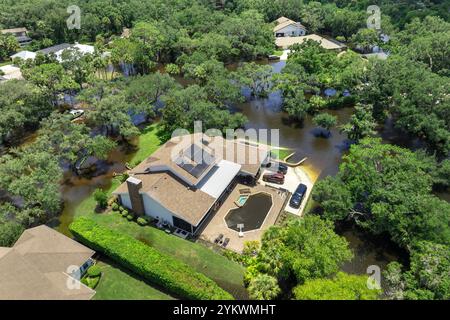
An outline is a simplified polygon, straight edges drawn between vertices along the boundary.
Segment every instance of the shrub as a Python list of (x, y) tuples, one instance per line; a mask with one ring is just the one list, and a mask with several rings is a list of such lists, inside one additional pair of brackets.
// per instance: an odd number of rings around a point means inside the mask
[(119, 206), (119, 211), (122, 212), (126, 210), (123, 206)]
[(94, 193), (94, 198), (99, 208), (105, 209), (108, 205), (108, 194), (104, 191), (100, 189), (96, 189)]
[(114, 211), (118, 211), (119, 209), (119, 205), (117, 203), (113, 203), (112, 206), (112, 210)]
[(126, 217), (128, 221), (132, 221), (134, 218), (134, 216), (130, 214), (127, 216)]
[(92, 265), (87, 271), (87, 275), (90, 277), (99, 277), (101, 274), (101, 268), (98, 266), (96, 265)]
[(92, 289), (95, 289), (99, 282), (100, 281), (100, 277), (85, 277), (81, 279), (81, 282), (87, 286)]
[(187, 299), (198, 299), (202, 300), (209, 299), (232, 299), (233, 297), (227, 292), (222, 289), (214, 282), (204, 275), (197, 272), (187, 265), (178, 260), (166, 255), (147, 245), (125, 234), (109, 229), (98, 224), (94, 221), (86, 217), (80, 217), (70, 225), (70, 230), (75, 237), (81, 242), (95, 250), (106, 255), (121, 265), (150, 281), (165, 288), (171, 292)]
[(127, 217), (129, 215), (128, 211), (124, 210), (126, 211), (122, 211), (120, 214), (124, 217)]
[(137, 219), (137, 223), (142, 226), (144, 226), (148, 224), (148, 220), (142, 217), (140, 217)]
[(0, 247), (7, 247), (12, 246), (21, 235), (25, 229), (22, 225), (18, 223), (13, 221), (8, 221), (10, 222), (0, 223)]
[(88, 285), (91, 289), (95, 289), (98, 284), (100, 280), (100, 277), (94, 277), (92, 278), (88, 278)]

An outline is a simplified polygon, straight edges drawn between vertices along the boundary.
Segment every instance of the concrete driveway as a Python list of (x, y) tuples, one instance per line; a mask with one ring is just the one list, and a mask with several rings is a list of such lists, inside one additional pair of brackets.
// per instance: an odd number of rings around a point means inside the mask
[(294, 168), (289, 167), (287, 172), (285, 176), (285, 181), (283, 185), (266, 182), (262, 180), (263, 175), (269, 173), (274, 173), (277, 171), (275, 169), (269, 168), (264, 169), (258, 182), (262, 185), (266, 185), (274, 187), (279, 189), (281, 188), (287, 190), (291, 193), (295, 192), (296, 189), (300, 183), (302, 183), (307, 186), (307, 191), (301, 205), (298, 209), (291, 207), (288, 202), (284, 210), (290, 213), (298, 216), (302, 216), (308, 199), (311, 193), (313, 187), (313, 183), (305, 171), (304, 171), (301, 166)]

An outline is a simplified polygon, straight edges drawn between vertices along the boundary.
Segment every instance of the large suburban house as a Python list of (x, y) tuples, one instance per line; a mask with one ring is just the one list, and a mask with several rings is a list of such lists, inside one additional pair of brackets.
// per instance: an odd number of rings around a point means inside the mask
[(273, 30), (275, 37), (292, 37), (303, 36), (305, 35), (307, 30), (305, 26), (303, 26), (300, 22), (296, 22), (292, 20), (285, 17), (279, 17), (275, 22), (276, 24)]
[(47, 48), (37, 51), (37, 52), (45, 55), (54, 54), (59, 62), (62, 62), (63, 58), (62, 55), (65, 50), (77, 50), (83, 55), (88, 54), (92, 54), (96, 51), (95, 50), (94, 46), (81, 44), (78, 43), (72, 44), (63, 43), (63, 44), (56, 45), (51, 47)]
[(20, 45), (20, 46), (24, 46), (30, 44), (32, 40), (29, 36), (28, 38), (28, 32), (26, 28), (14, 28), (10, 29), (6, 29), (0, 30), (1, 33), (4, 34), (12, 34), (16, 38)]
[(344, 51), (347, 47), (342, 43), (334, 39), (326, 38), (316, 34), (312, 34), (308, 35), (301, 36), (285, 37), (280, 37), (276, 38), (275, 42), (277, 47), (283, 49), (289, 49), (292, 45), (297, 44), (301, 44), (306, 41), (311, 40), (316, 42), (320, 44), (324, 49), (338, 51)]
[(17, 59), (26, 60), (31, 59), (29, 60), (34, 60), (37, 54), (49, 55), (54, 54), (59, 63), (63, 61), (63, 55), (64, 51), (69, 50), (78, 50), (81, 55), (92, 54), (95, 52), (95, 47), (90, 45), (78, 44), (80, 43), (70, 44), (65, 43), (42, 49), (36, 52), (25, 51), (21, 51), (11, 56), (10, 55), (11, 60)]
[(95, 292), (76, 279), (73, 275), (82, 274), (92, 263), (92, 257), (95, 252), (73, 240), (46, 226), (43, 225), (26, 230), (12, 247), (0, 247), (0, 300), (86, 300), (91, 299)]
[(186, 234), (196, 235), (209, 215), (217, 210), (237, 181), (245, 181), (250, 184), (255, 183), (260, 173), (262, 163), (267, 160), (269, 153), (268, 147), (259, 145), (240, 139), (225, 139), (220, 136), (211, 137), (200, 133), (173, 138), (163, 145), (153, 154), (131, 171), (128, 179), (114, 191), (123, 206), (128, 208), (138, 214), (152, 217), (160, 222), (181, 230)]

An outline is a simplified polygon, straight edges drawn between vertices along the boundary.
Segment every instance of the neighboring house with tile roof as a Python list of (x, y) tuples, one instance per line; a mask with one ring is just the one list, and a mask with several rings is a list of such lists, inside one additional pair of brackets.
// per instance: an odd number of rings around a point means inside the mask
[(260, 173), (261, 164), (266, 161), (269, 155), (269, 150), (267, 146), (258, 145), (242, 140), (231, 140), (225, 139), (220, 136), (210, 137), (200, 133), (170, 139), (151, 156), (131, 170), (129, 179), (118, 187), (113, 193), (118, 196), (122, 205), (141, 215), (147, 215), (191, 234), (196, 234), (209, 215), (220, 207), (221, 202), (232, 189), (237, 178), (245, 177), (251, 181), (256, 181)]
[(92, 298), (95, 292), (76, 279), (78, 275), (83, 273), (92, 263), (92, 257), (95, 252), (75, 241), (44, 225), (26, 230), (11, 248), (0, 247), (0, 300), (87, 300)]
[(29, 37), (28, 36), (28, 32), (26, 28), (14, 28), (10, 29), (6, 29), (0, 30), (0, 33), (3, 34), (11, 34), (16, 38), (20, 45), (20, 46), (24, 46), (31, 43), (32, 39)]
[(306, 41), (311, 40), (316, 42), (320, 44), (323, 48), (328, 50), (343, 51), (347, 49), (346, 45), (335, 40), (330, 38), (326, 38), (315, 34), (310, 34), (310, 35), (294, 37), (282, 37), (276, 38), (276, 47), (283, 49), (289, 49), (292, 45), (297, 44), (301, 44)]
[(300, 22), (296, 22), (292, 20), (285, 17), (279, 17), (275, 22), (276, 25), (274, 26), (273, 30), (275, 37), (292, 37), (303, 36), (305, 35), (307, 30), (305, 26), (303, 26)]

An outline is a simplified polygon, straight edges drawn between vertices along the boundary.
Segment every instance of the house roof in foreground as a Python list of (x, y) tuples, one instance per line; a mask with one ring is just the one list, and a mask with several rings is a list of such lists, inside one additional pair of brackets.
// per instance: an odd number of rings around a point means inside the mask
[[(69, 266), (81, 266), (94, 254), (92, 250), (46, 226), (42, 225), (25, 231), (17, 241), (12, 248), (0, 248), (0, 299), (11, 300), (73, 300), (86, 300), (91, 298), (96, 292), (73, 279), (67, 273)], [(77, 289), (69, 289), (66, 283), (75, 283), (80, 285)]]
[[(262, 163), (266, 158), (269, 149), (265, 146), (257, 146), (237, 140), (227, 140), (220, 137), (208, 137), (201, 133), (187, 136), (188, 139), (173, 138), (163, 145), (152, 155), (130, 171), (130, 175), (142, 181), (141, 193), (146, 194), (158, 202), (176, 216), (196, 226), (216, 201), (219, 190), (208, 185), (208, 181), (218, 179), (217, 174), (222, 174), (227, 180), (230, 172), (244, 171), (253, 175), (257, 174)], [(214, 162), (206, 169), (204, 174), (199, 178), (192, 176), (173, 161), (172, 157), (177, 155), (177, 151), (183, 151), (193, 143), (202, 147), (210, 154), (214, 156)], [(113, 194), (127, 194), (129, 188), (125, 182), (115, 190)], [(204, 140), (208, 140), (207, 145), (202, 144)], [(239, 166), (241, 170), (235, 170)], [(229, 185), (227, 183), (222, 189)]]
[(312, 40), (318, 42), (324, 49), (331, 50), (338, 50), (343, 49), (347, 46), (333, 39), (325, 38), (316, 34), (312, 34), (310, 35), (294, 37), (280, 37), (276, 38), (276, 43), (277, 47), (280, 47), (286, 49), (295, 44), (301, 44), (308, 40)]

